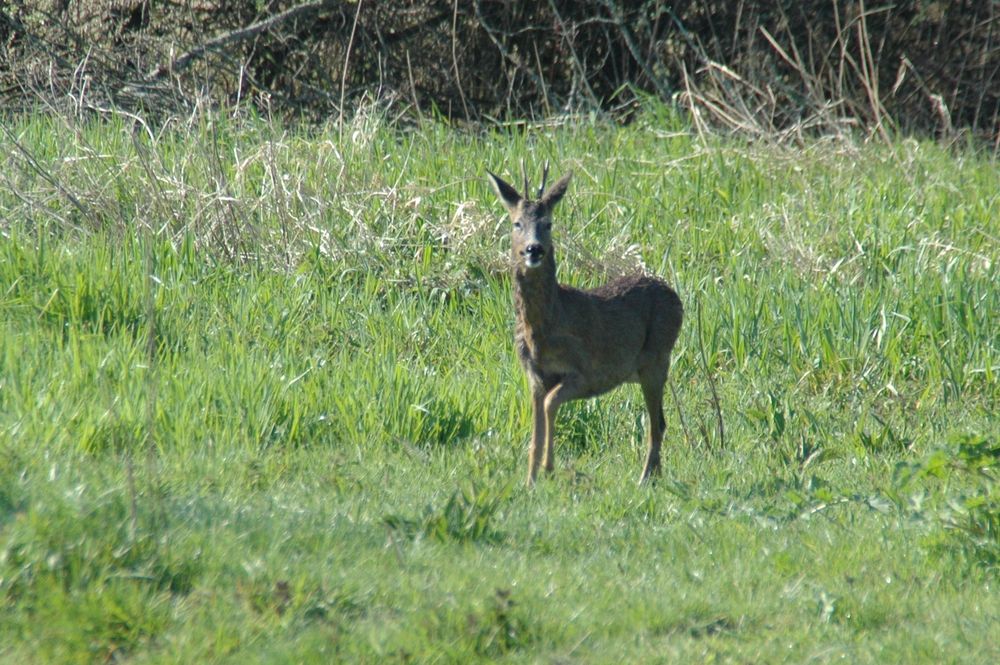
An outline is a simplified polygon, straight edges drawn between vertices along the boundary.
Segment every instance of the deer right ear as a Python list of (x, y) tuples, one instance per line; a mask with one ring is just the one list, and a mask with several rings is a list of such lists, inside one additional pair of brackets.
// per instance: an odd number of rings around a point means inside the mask
[(517, 207), (522, 200), (522, 196), (510, 185), (498, 176), (489, 171), (486, 172), (495, 191), (507, 210), (512, 213)]
[(564, 175), (547, 191), (542, 195), (541, 202), (547, 209), (551, 210), (563, 197), (567, 190), (569, 182), (572, 176), (572, 170)]

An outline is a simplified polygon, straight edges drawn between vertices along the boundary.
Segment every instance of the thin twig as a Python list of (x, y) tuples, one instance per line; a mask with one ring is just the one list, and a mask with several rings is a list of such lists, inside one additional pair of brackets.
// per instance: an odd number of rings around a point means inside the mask
[(602, 0), (602, 3), (609, 12), (625, 43), (627, 48), (648, 79), (654, 86), (661, 99), (665, 101), (670, 99), (670, 92), (645, 58), (641, 54), (618, 4), (607, 0)]
[(71, 192), (67, 189), (51, 174), (42, 167), (31, 152), (24, 147), (10, 129), (4, 124), (0, 122), (0, 128), (33, 170), (57, 190), (86, 218), (90, 221), (94, 229), (100, 228), (100, 220), (90, 209)]
[(688, 446), (693, 448), (695, 444), (688, 429), (676, 388), (674, 384), (672, 376), (668, 374), (668, 378), (667, 382), (671, 391), (682, 429)]
[[(704, 371), (708, 380), (712, 397), (713, 406), (715, 410), (717, 418), (717, 430), (720, 448), (725, 448), (723, 417), (720, 402), (713, 377), (707, 361), (707, 357), (705, 352), (702, 331), (702, 313), (700, 301), (698, 301), (697, 307), (698, 335), (697, 333), (700, 354)], [(707, 437), (705, 442), (708, 443)]]
[(467, 120), (471, 118), (462, 86), (460, 70), (458, 63), (456, 46), (457, 44), (457, 27), (458, 5), (458, 0), (454, 0), (453, 7), (452, 36), (451, 53), (456, 82), (463, 108), (464, 115)]
[[(502, 43), (496, 35), (502, 32), (490, 25), (481, 8), (481, 4), (480, 0), (475, 0), (474, 5), (476, 13), (476, 18), (490, 40), (501, 54), (504, 59), (512, 63), (515, 67), (523, 72), (533, 82), (535, 86), (543, 95), (547, 94), (546, 87), (542, 81), (513, 53)], [(514, 82), (511, 78), (511, 89)], [(549, 103), (548, 96), (545, 103)]]
[(339, 110), (338, 124), (339, 128), (339, 138), (342, 143), (343, 139), (345, 93), (347, 72), (351, 53), (353, 45), (362, 4), (364, 0), (358, 0), (355, 15), (349, 40), (345, 54), (341, 80), (341, 84)]
[(559, 34), (565, 42), (570, 57), (577, 70), (578, 79), (586, 93), (593, 108), (598, 109), (602, 108), (599, 100), (588, 80), (587, 70), (583, 65), (578, 57), (572, 41), (567, 36), (568, 31), (565, 26), (565, 23), (556, 6), (554, 0), (549, 0), (549, 5), (555, 19), (559, 27)]
[(533, 42), (533, 47), (535, 55), (536, 63), (538, 70), (538, 77), (542, 87), (542, 98), (546, 111), (546, 115), (552, 115), (552, 109), (549, 103), (549, 96), (545, 82), (543, 69), (540, 56), (538, 50), (537, 42)]
[(422, 113), (416, 89), (413, 75), (409, 48), (405, 52), (407, 66), (407, 70), (410, 86), (414, 107), (419, 119), (422, 121), (423, 119)]
[(273, 28), (281, 23), (313, 13), (323, 8), (331, 5), (330, 0), (317, 0), (292, 7), (285, 11), (251, 25), (222, 34), (190, 50), (166, 63), (161, 64), (146, 74), (146, 79), (151, 80), (159, 79), (171, 72), (180, 72), (187, 68), (197, 59), (209, 52), (218, 50), (236, 42), (244, 41)]
[(885, 124), (885, 120), (891, 121), (882, 104), (879, 93), (878, 72), (872, 53), (870, 39), (867, 26), (867, 12), (863, 0), (861, 0), (857, 31), (858, 47), (861, 57), (861, 82), (868, 97), (875, 125), (873, 131), (877, 132), (886, 145), (891, 143)]
[(133, 451), (128, 449), (125, 453), (126, 458), (125, 462), (126, 474), (126, 490), (128, 495), (129, 505), (128, 536), (128, 540), (131, 544), (136, 541), (138, 526), (138, 505), (133, 456)]

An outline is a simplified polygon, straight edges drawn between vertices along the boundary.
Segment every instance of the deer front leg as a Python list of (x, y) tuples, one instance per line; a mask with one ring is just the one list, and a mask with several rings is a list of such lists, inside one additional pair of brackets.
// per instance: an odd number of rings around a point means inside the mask
[(573, 376), (565, 376), (562, 381), (550, 390), (544, 399), (545, 428), (543, 466), (548, 473), (554, 470), (554, 438), (556, 414), (560, 405), (581, 395), (578, 380)]
[(534, 483), (543, 453), (546, 427), (544, 404), (545, 396), (544, 390), (540, 387), (533, 389), (532, 399), (533, 415), (533, 425), (529, 453), (529, 473), (527, 483), (529, 487)]

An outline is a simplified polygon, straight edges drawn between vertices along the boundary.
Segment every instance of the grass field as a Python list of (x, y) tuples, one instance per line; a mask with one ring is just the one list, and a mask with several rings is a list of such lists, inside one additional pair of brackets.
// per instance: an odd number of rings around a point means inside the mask
[[(0, 178), (0, 661), (14, 663), (553, 662), (1000, 663), (1000, 271), (1000, 169), (975, 151), (902, 138), (891, 146), (816, 140), (793, 148), (694, 135), (668, 111), (650, 108), (628, 128), (590, 122), (471, 133), (433, 124), (405, 129), (371, 109), (343, 128), (294, 128), (260, 120), (202, 116), (150, 130), (121, 115), (85, 124), (42, 115), (7, 123), (0, 149), (9, 156)], [(555, 474), (525, 489), (530, 404), (513, 349), (506, 218), (483, 176), (488, 167), (517, 181), (522, 157), (538, 173), (545, 158), (576, 176), (555, 220), (560, 279), (589, 287), (619, 272), (644, 267), (674, 284), (687, 309), (672, 374), (684, 422), (668, 393), (664, 472), (656, 485), (641, 488), (643, 401), (635, 385), (561, 410)], [(708, 376), (717, 387), (726, 432), (718, 434)]]

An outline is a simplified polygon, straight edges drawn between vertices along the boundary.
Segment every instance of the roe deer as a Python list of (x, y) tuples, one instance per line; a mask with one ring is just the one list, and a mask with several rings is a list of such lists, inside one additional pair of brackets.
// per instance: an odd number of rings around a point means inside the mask
[(540, 465), (549, 473), (553, 470), (555, 418), (559, 406), (568, 401), (596, 396), (627, 382), (640, 383), (649, 415), (648, 451), (640, 482), (659, 472), (661, 444), (665, 429), (662, 402), (671, 354), (682, 324), (683, 306), (677, 294), (666, 282), (652, 276), (636, 275), (621, 278), (588, 292), (557, 283), (551, 232), (553, 208), (565, 195), (572, 173), (565, 174), (546, 192), (547, 164), (536, 199), (529, 199), (528, 180), (524, 175), (524, 197), (498, 176), (487, 170), (491, 183), (513, 222), (511, 252), (516, 323), (515, 348), (529, 381), (533, 407), (533, 425), (529, 456), (528, 485), (533, 485)]

